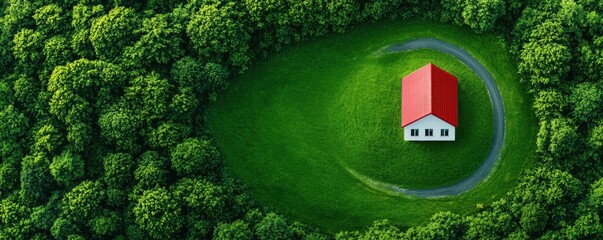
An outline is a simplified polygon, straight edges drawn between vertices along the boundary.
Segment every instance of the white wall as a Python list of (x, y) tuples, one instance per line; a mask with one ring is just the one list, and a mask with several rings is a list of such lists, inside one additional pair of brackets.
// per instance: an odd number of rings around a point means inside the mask
[[(404, 140), (407, 141), (455, 141), (455, 127), (448, 123), (435, 116), (431, 114), (409, 125), (404, 128)], [(449, 129), (449, 137), (441, 137), (441, 129)], [(411, 136), (411, 129), (419, 129), (419, 136)], [(425, 129), (433, 129), (433, 136), (425, 136)]]

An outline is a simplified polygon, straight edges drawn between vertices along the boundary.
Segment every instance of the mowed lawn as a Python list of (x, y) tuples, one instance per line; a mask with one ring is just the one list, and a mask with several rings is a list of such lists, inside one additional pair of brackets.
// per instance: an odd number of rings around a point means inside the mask
[[(441, 24), (412, 21), (403, 23), (385, 22), (362, 25), (343, 34), (334, 34), (294, 46), (267, 60), (257, 63), (245, 74), (238, 77), (210, 108), (208, 115), (208, 124), (226, 161), (227, 169), (250, 187), (252, 195), (261, 205), (273, 208), (294, 220), (298, 220), (331, 232), (363, 228), (375, 220), (386, 218), (402, 226), (410, 226), (427, 221), (433, 213), (440, 211), (468, 213), (477, 211), (476, 204), (488, 204), (501, 196), (513, 186), (525, 167), (533, 162), (537, 124), (531, 110), (531, 103), (516, 74), (517, 70), (507, 50), (496, 36), (475, 34), (468, 30)], [(393, 196), (371, 190), (348, 172), (352, 170), (377, 180), (398, 184), (405, 187), (422, 188), (451, 184), (467, 176), (480, 165), (490, 146), (492, 135), (492, 109), (485, 87), (469, 69), (451, 56), (430, 50), (422, 50), (390, 54), (381, 54), (379, 50), (388, 45), (422, 37), (433, 37), (461, 46), (479, 60), (490, 72), (496, 80), (504, 101), (507, 127), (501, 159), (490, 177), (471, 191), (455, 197), (428, 199)], [(404, 143), (400, 126), (400, 78), (429, 62), (432, 62), (459, 77), (460, 123), (457, 137), (459, 141), (452, 143)]]
[[(317, 77), (317, 80), (344, 79), (334, 95), (335, 101), (327, 100), (329, 108), (329, 118), (325, 119), (323, 124), (328, 125), (333, 129), (344, 150), (341, 154), (334, 157), (350, 170), (378, 181), (392, 183), (405, 188), (433, 188), (452, 184), (466, 178), (479, 167), (487, 155), (493, 135), (493, 113), (488, 94), (484, 85), (478, 77), (465, 65), (452, 56), (432, 50), (419, 50), (399, 53), (381, 54), (369, 58), (352, 73), (343, 77), (334, 76), (327, 78)], [(403, 142), (404, 132), (400, 125), (401, 119), (400, 113), (401, 97), (400, 91), (401, 83), (400, 79), (431, 61), (459, 78), (459, 126), (455, 142)], [(318, 76), (329, 76), (326, 72)]]

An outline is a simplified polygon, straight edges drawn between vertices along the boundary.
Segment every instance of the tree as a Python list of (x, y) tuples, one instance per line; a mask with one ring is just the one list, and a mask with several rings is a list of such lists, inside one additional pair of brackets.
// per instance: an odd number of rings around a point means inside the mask
[(352, 0), (343, 0), (339, 1), (326, 1), (326, 11), (325, 15), (329, 24), (333, 31), (338, 32), (342, 32), (353, 22), (354, 22), (359, 14), (359, 6), (357, 2)]
[(131, 109), (135, 109), (139, 112), (138, 116), (145, 120), (149, 123), (157, 119), (162, 119), (168, 112), (169, 100), (172, 94), (172, 87), (167, 80), (161, 78), (159, 74), (155, 73), (152, 73), (146, 76), (141, 76), (134, 79), (129, 87), (124, 90), (124, 96), (127, 102), (131, 104)]
[(65, 187), (70, 188), (78, 184), (84, 175), (84, 162), (79, 155), (73, 154), (70, 150), (66, 150), (60, 155), (54, 157), (50, 166), (50, 172), (58, 184)]
[(28, 28), (32, 28), (34, 24), (33, 20), (31, 17), (35, 10), (35, 4), (28, 0), (9, 0), (4, 12), (5, 16), (4, 17), (5, 27), (7, 28), (7, 32), (11, 35), (16, 33), (20, 29)]
[(100, 236), (108, 237), (118, 232), (122, 227), (122, 216), (118, 213), (114, 211), (103, 210), (102, 214), (92, 219), (89, 224), (92, 231)]
[(32, 151), (37, 152), (43, 152), (51, 156), (58, 151), (63, 144), (63, 136), (56, 127), (52, 124), (45, 124), (36, 131), (34, 135), (34, 143)]
[(533, 87), (537, 89), (546, 86), (558, 86), (569, 71), (569, 62), (571, 58), (569, 50), (566, 46), (556, 43), (529, 42), (525, 45), (523, 50), (520, 55), (521, 61), (519, 65), (519, 72), (523, 77), (524, 80), (529, 80)]
[(65, 195), (62, 201), (62, 210), (61, 217), (65, 218), (70, 222), (82, 224), (85, 224), (99, 214), (102, 208), (101, 204), (105, 202), (106, 196), (105, 191), (100, 182), (87, 180), (82, 182), (67, 193)]
[(211, 222), (215, 222), (215, 220), (220, 220), (224, 217), (225, 207), (224, 191), (221, 187), (210, 182), (202, 179), (183, 178), (183, 179), (174, 184), (171, 189), (174, 197), (182, 204), (181, 208), (187, 212), (206, 220), (210, 220)]
[(171, 76), (173, 80), (179, 88), (189, 88), (194, 89), (196, 93), (203, 93), (208, 88), (208, 84), (203, 77), (205, 72), (202, 64), (193, 58), (188, 56), (177, 61), (172, 65), (171, 72)]
[(133, 9), (122, 7), (115, 7), (109, 11), (109, 13), (93, 21), (92, 26), (90, 29), (90, 40), (97, 56), (103, 60), (114, 61), (121, 56), (126, 47), (132, 45), (137, 38), (137, 34), (133, 34), (140, 26), (140, 21)]
[(529, 203), (521, 208), (521, 215), (519, 223), (522, 229), (527, 233), (533, 236), (537, 236), (541, 234), (545, 229), (547, 225), (547, 222), (549, 218), (546, 213), (547, 213), (543, 206), (537, 203)]
[(92, 61), (84, 59), (80, 59), (63, 66), (56, 67), (51, 76), (48, 83), (48, 90), (52, 95), (49, 104), (49, 110), (52, 115), (56, 116), (59, 121), (67, 126), (67, 138), (70, 144), (70, 149), (76, 152), (82, 152), (87, 148), (91, 140), (92, 128), (92, 116), (99, 114), (98, 110), (106, 108), (116, 101), (115, 96), (120, 94), (125, 78), (125, 73), (118, 66), (101, 61)]
[(90, 6), (83, 3), (78, 3), (73, 9), (73, 15), (71, 24), (75, 31), (72, 37), (71, 44), (74, 54), (84, 58), (93, 58), (95, 54), (94, 49), (90, 40), (90, 27), (93, 21), (100, 17), (105, 13), (103, 5)]
[(62, 8), (55, 4), (51, 4), (42, 7), (36, 10), (33, 16), (38, 30), (47, 35), (54, 35), (61, 32), (65, 32), (65, 26), (67, 26), (66, 17), (62, 12)]
[(39, 32), (28, 29), (22, 29), (14, 36), (13, 43), (13, 54), (16, 60), (18, 65), (22, 70), (24, 72), (35, 72), (41, 65), (43, 60), (43, 56), (42, 51), (44, 44), (44, 36)]
[(425, 226), (421, 227), (417, 227), (412, 230), (406, 231), (406, 238), (411, 239), (461, 239), (465, 232), (467, 227), (467, 223), (458, 215), (450, 212), (440, 212), (433, 215), (429, 223)]
[(143, 66), (149, 66), (154, 63), (165, 64), (169, 63), (174, 59), (180, 58), (184, 53), (182, 46), (183, 42), (180, 36), (184, 30), (184, 26), (169, 17), (171, 15), (158, 14), (151, 18), (143, 19), (142, 28), (135, 32), (143, 36), (134, 44), (134, 46), (126, 48), (125, 55), (130, 59), (134, 60)]
[(13, 237), (17, 239), (25, 239), (27, 235), (31, 229), (27, 218), (30, 213), (29, 208), (7, 198), (8, 199), (3, 199), (0, 203), (0, 236), (9, 236)]
[(464, 9), (462, 14), (466, 24), (475, 30), (483, 32), (485, 31), (489, 31), (495, 26), (496, 20), (505, 14), (505, 0), (466, 0)]
[(104, 176), (103, 178), (107, 186), (107, 203), (112, 206), (127, 206), (127, 194), (128, 190), (132, 185), (134, 167), (135, 167), (134, 159), (129, 154), (121, 153), (112, 153), (114, 154), (109, 154), (103, 158), (104, 172)]
[(64, 218), (57, 218), (54, 222), (52, 227), (50, 229), (51, 235), (56, 239), (69, 239), (69, 237), (74, 235), (81, 231), (80, 230), (79, 228), (76, 224), (69, 220)]
[(137, 181), (139, 186), (143, 189), (150, 189), (163, 186), (167, 183), (168, 167), (167, 159), (163, 158), (156, 152), (151, 151), (147, 151), (141, 155), (138, 161), (138, 165), (134, 173), (134, 176)]
[(28, 130), (28, 119), (12, 105), (8, 105), (0, 111), (0, 128), (0, 155), (4, 162), (12, 162), (16, 163), (23, 155), (23, 150), (21, 147), (20, 142), (26, 134)]
[(66, 38), (59, 36), (55, 36), (46, 41), (43, 49), (43, 53), (45, 58), (44, 64), (44, 74), (41, 78), (45, 79), (49, 78), (51, 74), (55, 67), (67, 64), (72, 58), (72, 51), (69, 42)]
[(20, 168), (19, 168), (17, 163), (7, 162), (3, 162), (0, 166), (0, 196), (5, 196), (18, 186), (18, 181), (20, 177), (19, 172)]
[(255, 233), (259, 240), (282, 240), (291, 239), (293, 236), (293, 232), (286, 222), (284, 218), (281, 216), (271, 212), (266, 215), (254, 228)]
[(565, 236), (562, 238), (569, 239), (599, 239), (603, 238), (603, 226), (600, 219), (599, 214), (593, 213), (586, 213), (579, 217), (574, 223), (574, 224), (565, 229)]
[(39, 83), (39, 80), (29, 76), (25, 74), (20, 74), (16, 80), (13, 87), (15, 100), (23, 106), (24, 106), (27, 112), (25, 113), (31, 113), (35, 108), (39, 92), (41, 87)]
[(104, 172), (104, 180), (108, 188), (113, 188), (122, 189), (130, 185), (133, 176), (132, 175), (135, 165), (134, 160), (131, 155), (124, 153), (113, 153), (109, 154), (103, 158)]
[(603, 98), (602, 89), (596, 85), (589, 82), (584, 82), (586, 83), (581, 83), (572, 88), (572, 92), (568, 100), (571, 106), (573, 119), (583, 123), (589, 124), (593, 124), (596, 119), (601, 119), (603, 112)]
[(601, 122), (591, 130), (590, 135), (588, 139), (588, 143), (591, 147), (593, 149), (600, 152), (603, 151), (603, 122)]
[(250, 59), (248, 51), (250, 37), (241, 19), (243, 15), (236, 7), (235, 2), (230, 2), (222, 5), (210, 4), (202, 6), (200, 10), (192, 16), (191, 20), (187, 27), (187, 33), (190, 38), (194, 48), (202, 58), (212, 61), (222, 62), (223, 61), (229, 65), (242, 70), (246, 69)]
[(228, 80), (228, 72), (219, 64), (213, 63), (209, 63), (204, 66), (204, 70), (205, 76), (209, 89), (211, 90), (210, 95), (210, 100), (216, 100), (216, 92), (227, 87), (228, 85), (227, 78)]
[(465, 234), (464, 239), (500, 239), (504, 237), (508, 234), (512, 232), (515, 227), (514, 222), (511, 215), (506, 211), (489, 211), (480, 213), (475, 216), (468, 218), (468, 222), (469, 222), (466, 235)]
[(553, 89), (539, 90), (534, 100), (533, 107), (535, 111), (536, 116), (541, 120), (548, 120), (561, 117), (567, 108), (567, 103), (566, 96), (557, 90)]
[(465, 5), (467, 1), (463, 0), (442, 0), (440, 1), (442, 6), (445, 10), (440, 14), (442, 14), (441, 19), (446, 22), (451, 22), (457, 25), (461, 26), (465, 23), (463, 17), (463, 13)]
[(128, 108), (119, 106), (124, 104), (119, 104), (110, 110), (102, 115), (100, 117), (98, 121), (102, 136), (108, 144), (115, 144), (116, 148), (121, 151), (136, 151), (141, 147), (137, 144), (138, 132), (139, 128), (142, 126), (143, 122), (135, 113)]
[(135, 220), (139, 227), (148, 233), (152, 238), (159, 239), (176, 238), (175, 234), (179, 231), (182, 226), (182, 219), (180, 215), (180, 209), (178, 204), (167, 190), (163, 188), (155, 188), (157, 189), (147, 190), (143, 194), (138, 200), (133, 210), (135, 216)]
[(151, 129), (150, 133), (147, 139), (147, 144), (153, 147), (158, 148), (170, 148), (174, 147), (179, 143), (185, 138), (191, 134), (192, 130), (188, 125), (171, 122), (163, 122), (155, 129)]
[(32, 209), (31, 218), (31, 223), (37, 230), (42, 231), (47, 231), (52, 228), (53, 225), (59, 215), (61, 210), (61, 206), (60, 206), (62, 194), (58, 192), (53, 192), (53, 193), (49, 200), (46, 204), (38, 206)]
[(548, 150), (558, 159), (563, 159), (563, 157), (567, 156), (577, 151), (580, 137), (577, 133), (577, 130), (575, 124), (569, 120), (563, 119), (553, 119), (551, 122), (551, 128), (552, 132), (550, 136), (550, 144)]
[(51, 192), (54, 188), (54, 182), (52, 179), (49, 168), (50, 162), (45, 155), (39, 153), (34, 156), (30, 155), (23, 158), (22, 161), (22, 168), (20, 178), (21, 187), (19, 193), (22, 200), (25, 203), (29, 206), (36, 206), (46, 202), (50, 196)]
[(213, 235), (213, 239), (218, 240), (249, 240), (253, 239), (253, 234), (249, 227), (245, 222), (241, 220), (236, 221), (231, 223), (219, 223), (215, 229)]
[(171, 159), (172, 167), (178, 175), (182, 176), (205, 175), (209, 174), (219, 166), (219, 153), (213, 145), (209, 141), (189, 138), (176, 146), (171, 152)]

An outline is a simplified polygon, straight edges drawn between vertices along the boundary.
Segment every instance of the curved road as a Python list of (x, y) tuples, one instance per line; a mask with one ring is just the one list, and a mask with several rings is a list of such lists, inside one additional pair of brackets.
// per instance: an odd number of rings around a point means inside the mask
[(410, 195), (421, 197), (438, 197), (458, 195), (472, 188), (487, 177), (490, 172), (493, 168), (500, 154), (504, 139), (505, 127), (505, 118), (503, 102), (499, 90), (490, 73), (472, 56), (469, 53), (458, 47), (449, 43), (434, 39), (419, 39), (413, 40), (400, 44), (389, 46), (385, 50), (389, 52), (395, 52), (420, 49), (432, 49), (453, 55), (469, 67), (485, 84), (491, 101), (494, 112), (494, 134), (491, 147), (485, 160), (481, 166), (470, 176), (452, 185), (431, 189), (406, 189), (391, 185), (386, 185), (391, 190)]

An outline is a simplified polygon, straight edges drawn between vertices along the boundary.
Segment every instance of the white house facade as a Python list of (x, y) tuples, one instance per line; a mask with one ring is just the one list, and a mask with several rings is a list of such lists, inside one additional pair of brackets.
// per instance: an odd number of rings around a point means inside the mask
[(404, 127), (404, 141), (455, 141), (455, 130), (456, 128), (452, 125), (432, 114), (430, 114)]

